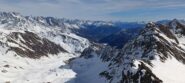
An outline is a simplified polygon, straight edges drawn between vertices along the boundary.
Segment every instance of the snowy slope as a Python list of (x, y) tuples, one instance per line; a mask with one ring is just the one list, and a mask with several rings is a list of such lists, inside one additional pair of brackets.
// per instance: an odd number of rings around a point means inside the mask
[[(27, 17), (23, 16), (18, 13), (10, 12), (9, 13), (5, 12), (1, 12), (0, 15), (0, 50), (0, 83), (35, 83), (63, 83), (68, 81), (72, 81), (71, 79), (75, 78), (76, 74), (72, 69), (69, 69), (68, 64), (68, 60), (75, 57), (78, 57), (79, 55), (83, 50), (84, 49), (89, 46), (89, 41), (86, 39), (78, 36), (72, 33), (68, 30), (64, 30), (64, 28), (65, 27), (60, 27), (55, 25), (45, 25), (48, 23), (46, 23), (40, 18), (36, 20), (34, 17)], [(65, 28), (69, 28), (70, 27), (66, 27)], [(42, 18), (45, 19), (47, 18)]]
[(74, 57), (73, 55), (69, 56), (69, 54), (62, 54), (62, 53), (57, 56), (54, 56), (50, 55), (50, 57), (44, 57), (38, 60), (31, 59), (19, 57), (16, 57), (8, 55), (8, 54), (1, 56), (0, 62), (1, 64), (0, 69), (1, 67), (0, 78), (1, 78), (0, 83), (8, 82), (17, 83), (41, 83), (45, 82), (45, 83), (49, 82), (56, 83), (62, 83), (70, 80), (75, 77), (76, 73), (69, 69), (68, 68), (64, 62), (65, 61), (72, 57)]
[(164, 83), (184, 83), (185, 81), (183, 76), (185, 75), (185, 71), (184, 68), (185, 70), (185, 65), (181, 63), (173, 57), (173, 58), (166, 60), (165, 63), (161, 62), (159, 61), (161, 60), (152, 61), (153, 65), (155, 65), (152, 69), (152, 70), (155, 74), (157, 76), (162, 79)]

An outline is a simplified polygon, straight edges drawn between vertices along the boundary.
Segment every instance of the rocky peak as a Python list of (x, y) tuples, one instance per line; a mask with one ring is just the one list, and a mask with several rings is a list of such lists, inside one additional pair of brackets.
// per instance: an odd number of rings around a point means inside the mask
[(11, 18), (21, 16), (21, 14), (16, 12), (0, 12), (0, 17), (4, 17)]
[[(155, 23), (151, 22), (153, 23), (148, 23), (145, 28), (141, 31), (137, 38), (133, 39), (131, 42), (127, 43), (117, 55), (113, 55), (115, 56), (111, 59), (111, 63), (109, 65), (109, 70), (103, 72), (103, 76), (104, 74), (106, 78), (107, 76), (109, 80), (114, 83), (116, 82), (127, 83), (132, 83), (132, 82), (136, 83), (138, 82), (142, 83), (149, 82), (160, 83), (163, 81), (157, 76), (156, 76), (152, 69), (155, 65), (151, 62), (157, 60), (159, 57), (159, 62), (164, 63), (166, 63), (167, 60), (172, 60), (170, 59), (175, 58), (180, 63), (184, 63), (185, 65), (185, 50), (183, 46), (180, 42), (182, 42), (174, 33), (169, 25), (167, 25)], [(123, 72), (121, 74), (117, 73), (119, 72)], [(179, 25), (180, 25), (180, 23), (176, 23)], [(144, 70), (144, 74), (143, 72)], [(120, 77), (121, 75), (121, 79)]]
[(148, 22), (150, 23), (146, 24), (146, 28), (151, 28), (155, 27), (156, 24), (153, 22)]
[(183, 35), (184, 37), (185, 35), (185, 22), (183, 20), (179, 20), (175, 19), (169, 23), (169, 26), (175, 34), (177, 34), (179, 37)]

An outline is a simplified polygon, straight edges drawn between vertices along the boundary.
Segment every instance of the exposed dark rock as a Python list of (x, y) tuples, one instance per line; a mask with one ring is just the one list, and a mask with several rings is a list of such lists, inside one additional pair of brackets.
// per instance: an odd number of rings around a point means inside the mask
[(8, 68), (11, 67), (7, 64), (8, 65), (4, 65), (4, 67)]
[(131, 72), (127, 71), (127, 72), (126, 76), (124, 72), (121, 74), (123, 74), (122, 77), (123, 75), (121, 82), (122, 83), (162, 83), (162, 79), (161, 81), (158, 77), (157, 78), (155, 74), (153, 74), (151, 70), (146, 66), (145, 65), (145, 64), (141, 62), (141, 64), (139, 64), (139, 67), (136, 73), (134, 74)]
[(8, 71), (4, 69), (0, 71), (3, 73), (7, 73)]
[[(58, 54), (60, 52), (67, 52), (67, 51), (63, 49), (60, 45), (58, 45), (51, 41), (45, 38), (41, 38), (37, 35), (31, 32), (25, 31), (25, 33), (15, 32), (12, 33), (8, 36), (7, 41), (13, 43), (14, 43), (20, 46), (22, 48), (16, 47), (10, 47), (9, 51), (10, 50), (12, 50), (16, 52), (17, 54), (22, 56), (23, 57), (36, 58), (40, 58), (42, 56), (48, 56), (48, 54)], [(23, 40), (22, 41), (20, 37), (19, 39), (19, 36), (22, 37)], [(18, 40), (20, 40), (20, 43), (17, 43)], [(23, 48), (25, 49), (22, 49)]]

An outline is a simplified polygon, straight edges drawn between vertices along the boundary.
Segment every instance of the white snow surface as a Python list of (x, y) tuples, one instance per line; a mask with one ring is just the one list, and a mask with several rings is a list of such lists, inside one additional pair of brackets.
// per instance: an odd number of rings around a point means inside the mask
[(157, 76), (162, 80), (163, 80), (164, 83), (185, 83), (184, 77), (185, 75), (185, 65), (182, 63), (181, 63), (178, 61), (173, 57), (168, 59), (164, 62), (164, 63), (159, 60), (159, 58), (156, 60), (155, 60), (151, 62), (155, 65), (154, 66), (152, 69), (153, 73)]
[[(43, 57), (40, 59), (36, 60), (27, 58), (23, 58), (18, 56), (13, 56), (14, 52), (12, 52), (5, 55), (1, 55), (0, 58), (0, 83), (10, 82), (13, 83), (45, 83), (49, 82), (54, 83), (63, 83), (75, 78), (76, 73), (72, 70), (68, 68), (68, 66), (65, 62), (71, 58), (75, 56), (71, 54), (61, 53), (55, 56), (51, 55), (48, 57)], [(4, 65), (8, 65), (8, 67), (7, 67)]]

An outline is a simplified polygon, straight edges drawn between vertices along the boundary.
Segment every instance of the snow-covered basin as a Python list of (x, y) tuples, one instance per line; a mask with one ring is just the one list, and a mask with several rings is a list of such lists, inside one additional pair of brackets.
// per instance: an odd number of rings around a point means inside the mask
[(107, 83), (109, 82), (105, 79), (107, 78), (102, 77), (99, 75), (102, 71), (106, 70), (108, 63), (104, 62), (102, 62), (102, 61), (99, 56), (98, 57), (95, 53), (94, 56), (90, 58), (86, 59), (82, 57), (83, 58), (77, 58), (71, 62), (71, 67), (77, 74), (75, 80), (74, 78), (74, 83)]
[(40, 59), (34, 59), (24, 58), (17, 56), (10, 56), (14, 53), (13, 52), (5, 55), (1, 55), (0, 58), (0, 83), (10, 82), (11, 83), (45, 83), (49, 82), (54, 83), (64, 83), (70, 80), (70, 81), (74, 78), (75, 78), (76, 73), (73, 70), (69, 69), (68, 65), (66, 65), (68, 59), (75, 57), (74, 56), (74, 55), (66, 53), (61, 53), (57, 55), (51, 55), (48, 57), (43, 57)]

